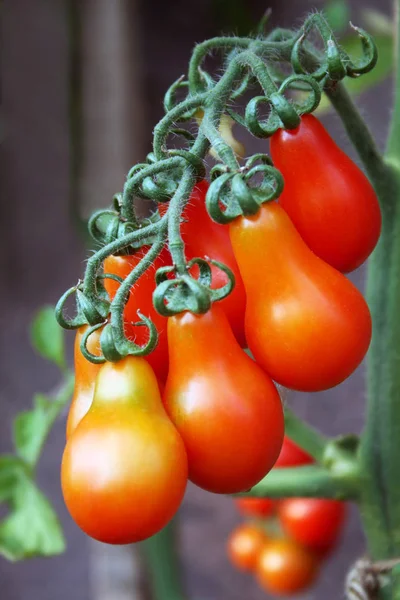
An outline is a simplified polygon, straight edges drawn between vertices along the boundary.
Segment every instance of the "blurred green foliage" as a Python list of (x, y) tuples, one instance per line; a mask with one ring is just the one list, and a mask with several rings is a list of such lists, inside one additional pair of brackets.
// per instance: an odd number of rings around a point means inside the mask
[(0, 522), (0, 552), (8, 559), (13, 561), (35, 556), (50, 556), (63, 552), (65, 547), (64, 536), (56, 514), (48, 501), (36, 484), (36, 467), (42, 450), (54, 422), (71, 397), (73, 391), (74, 377), (66, 368), (64, 334), (55, 319), (53, 306), (45, 306), (34, 317), (31, 328), (32, 345), (40, 355), (57, 365), (61, 371), (62, 380), (57, 391), (52, 396), (39, 393), (34, 396), (32, 409), (18, 414), (13, 423), (14, 453), (0, 456), (0, 503), (6, 505), (9, 514)]

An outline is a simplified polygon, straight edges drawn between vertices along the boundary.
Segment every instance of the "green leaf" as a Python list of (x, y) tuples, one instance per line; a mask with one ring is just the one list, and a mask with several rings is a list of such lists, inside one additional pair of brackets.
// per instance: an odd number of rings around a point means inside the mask
[(52, 424), (53, 420), (51, 416), (50, 403), (46, 396), (38, 394), (34, 396), (34, 403), (35, 409), (19, 413), (14, 420), (14, 440), (17, 453), (29, 464), (33, 466), (36, 462), (38, 458), (50, 425)]
[(36, 394), (34, 397), (34, 407), (32, 410), (19, 413), (14, 420), (14, 441), (16, 450), (18, 454), (29, 466), (34, 467), (40, 455), (44, 443), (55, 420), (72, 395), (74, 379), (71, 373), (66, 378), (64, 383), (55, 397), (56, 398), (49, 398), (43, 394)]
[(19, 457), (11, 455), (2, 455), (0, 458), (0, 503), (8, 501), (12, 495), (12, 492), (18, 480), (21, 470), (25, 470), (25, 466)]
[(54, 311), (54, 307), (50, 306), (46, 306), (39, 310), (32, 323), (31, 328), (31, 338), (32, 344), (38, 353), (45, 358), (55, 363), (63, 370), (66, 364), (65, 357), (65, 353), (64, 336), (63, 331), (56, 321)]
[(335, 32), (340, 32), (344, 31), (347, 27), (349, 23), (350, 15), (350, 9), (347, 0), (329, 0), (326, 4), (324, 10), (325, 15), (330, 25)]
[(64, 537), (55, 512), (45, 497), (30, 478), (21, 470), (17, 479), (9, 490), (11, 513), (0, 525), (0, 552), (9, 560), (14, 561), (35, 556), (49, 556), (61, 553), (65, 548)]

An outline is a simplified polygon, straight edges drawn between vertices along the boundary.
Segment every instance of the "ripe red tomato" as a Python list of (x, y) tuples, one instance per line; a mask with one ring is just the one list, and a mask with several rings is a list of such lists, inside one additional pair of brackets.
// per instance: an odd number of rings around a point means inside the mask
[(188, 453), (189, 477), (197, 486), (216, 493), (233, 493), (248, 490), (260, 480), (274, 465), (281, 448), (284, 430), (284, 422), (281, 400), (273, 383), (257, 364), (247, 356), (236, 341), (223, 310), (215, 304), (207, 313), (198, 316), (188, 312), (168, 318), (168, 339), (170, 359), (170, 367), (164, 397), (167, 412), (183, 438)]
[[(73, 395), (67, 421), (66, 434), (67, 440), (71, 434), (87, 412), (92, 402), (96, 377), (101, 365), (90, 362), (82, 355), (80, 348), (81, 341), (84, 334), (87, 329), (87, 325), (78, 329), (75, 337), (74, 354), (75, 376), (75, 382)], [(87, 347), (90, 352), (95, 355), (100, 355), (100, 342), (101, 328), (93, 332), (89, 337), (87, 343)]]
[(329, 550), (335, 545), (343, 527), (346, 511), (346, 506), (344, 502), (329, 499), (311, 498), (289, 498), (279, 502), (278, 513), (279, 519), (286, 534), (300, 544), (304, 545), (312, 550), (324, 553)]
[(307, 247), (282, 207), (273, 201), (263, 205), (255, 216), (239, 217), (230, 224), (232, 243), (245, 285), (247, 297), (246, 314), (246, 335), (249, 346), (256, 360), (274, 380), (286, 387), (302, 391), (318, 391), (334, 387), (347, 378), (358, 366), (366, 354), (371, 338), (371, 319), (368, 307), (360, 292), (343, 275), (321, 260)]
[[(140, 345), (144, 345), (148, 339), (148, 331), (146, 327), (138, 326), (134, 327), (133, 323), (138, 322), (138, 309), (153, 321), (157, 329), (159, 336), (158, 343), (154, 351), (145, 357), (154, 370), (157, 377), (161, 382), (165, 382), (168, 371), (167, 319), (159, 314), (155, 309), (152, 302), (152, 295), (155, 288), (155, 270), (162, 266), (172, 263), (168, 252), (165, 248), (156, 259), (152, 268), (148, 269), (140, 278), (132, 290), (124, 311), (125, 331), (126, 336)], [(147, 249), (145, 247), (131, 255), (109, 256), (104, 263), (104, 274), (114, 274), (124, 279), (140, 261)], [(104, 284), (110, 298), (114, 298), (119, 287), (119, 283), (111, 279), (105, 279)]]
[(272, 594), (281, 595), (288, 595), (300, 592), (311, 586), (317, 576), (320, 562), (318, 557), (305, 548), (288, 539), (275, 539), (267, 542), (260, 553), (256, 569), (257, 579), (261, 587)]
[[(235, 277), (235, 286), (231, 294), (218, 303), (224, 310), (237, 340), (242, 347), (246, 346), (244, 327), (244, 317), (246, 300), (243, 282), (233, 252), (228, 228), (212, 221), (206, 210), (205, 199), (209, 184), (204, 180), (197, 184), (183, 213), (183, 221), (181, 225), (181, 234), (185, 244), (186, 256), (188, 260), (197, 257), (208, 257), (226, 265), (231, 269)], [(226, 284), (228, 280), (226, 275), (218, 267), (211, 266), (212, 274), (212, 289), (219, 288)], [(167, 204), (159, 204), (160, 214), (164, 214), (167, 208)]]
[(245, 497), (241, 498), (235, 499), (235, 503), (238, 509), (241, 514), (247, 517), (264, 518), (271, 515), (274, 511), (275, 507), (275, 503), (272, 499), (266, 498), (248, 498)]
[(183, 441), (167, 416), (163, 407), (156, 378), (151, 368), (144, 358), (130, 356), (116, 363), (105, 363), (101, 368), (97, 377), (93, 401), (89, 410), (67, 441), (62, 461), (61, 478), (64, 500), (73, 519), (88, 535), (102, 542), (113, 544), (125, 544), (140, 541), (154, 534), (167, 524), (179, 507), (185, 491), (187, 480), (187, 459)]
[(273, 468), (279, 467), (278, 468), (290, 467), (304, 465), (313, 463), (314, 459), (302, 449), (298, 446), (286, 435), (285, 435), (281, 451), (277, 460)]
[(372, 252), (379, 238), (381, 227), (381, 215), (378, 200), (373, 188), (367, 178), (359, 168), (336, 144), (322, 125), (313, 115), (302, 115), (300, 126), (293, 130), (278, 130), (271, 138), (271, 154), (275, 165), (281, 172), (285, 181), (285, 187), (279, 201), (290, 217), (306, 243), (316, 255), (337, 269), (343, 272), (350, 272), (362, 264)]
[(227, 548), (228, 555), (233, 565), (240, 570), (247, 571), (251, 571), (255, 569), (259, 555), (265, 543), (267, 538), (264, 532), (258, 527), (248, 524), (242, 524), (233, 531), (228, 539)]

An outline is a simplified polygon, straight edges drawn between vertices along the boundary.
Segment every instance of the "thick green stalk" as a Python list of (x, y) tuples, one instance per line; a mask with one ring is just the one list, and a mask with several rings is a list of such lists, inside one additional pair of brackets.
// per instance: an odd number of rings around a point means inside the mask
[(291, 410), (286, 407), (285, 410), (285, 433), (298, 445), (309, 454), (318, 462), (322, 462), (327, 444), (329, 440), (320, 434), (320, 433), (294, 414)]
[(382, 158), (381, 154), (369, 129), (366, 123), (359, 112), (349, 93), (343, 85), (337, 82), (326, 87), (325, 92), (329, 98), (332, 104), (340, 116), (348, 134), (363, 163), (369, 177), (378, 193), (385, 179), (387, 168)]
[[(367, 295), (374, 323), (374, 335), (368, 363), (367, 384), (368, 401), (367, 420), (361, 455), (367, 475), (363, 507), (364, 519), (370, 550), (375, 559), (400, 556), (400, 487), (398, 483), (398, 472), (400, 461), (400, 331), (399, 308), (400, 288), (400, 175), (398, 166), (400, 162), (400, 70), (398, 58), (398, 41), (396, 44), (395, 103), (386, 157), (387, 175), (380, 183), (377, 191), (381, 202), (383, 222), (381, 239), (368, 267)], [(399, 0), (396, 0), (396, 39), (398, 39), (399, 21)], [(395, 587), (396, 595), (400, 595), (400, 580), (396, 577)], [(375, 514), (377, 510), (376, 503), (372, 512), (372, 502), (378, 502), (380, 515)]]
[(400, 86), (400, 57), (399, 53), (400, 33), (400, 4), (399, 0), (394, 0), (395, 29), (394, 34), (395, 43), (394, 56), (395, 77), (394, 86), (394, 90), (395, 96), (387, 148), (387, 156), (398, 162), (400, 154)]
[(366, 425), (362, 441), (360, 456), (365, 480), (362, 510), (370, 551), (376, 560), (400, 556), (400, 488), (398, 484), (398, 470), (400, 462), (400, 323), (398, 313), (400, 294), (400, 208), (398, 200), (400, 196), (400, 178), (397, 172), (392, 171), (386, 180), (380, 194), (383, 222), (381, 238), (377, 248), (370, 260), (367, 277), (367, 297), (374, 324), (373, 337), (367, 364), (367, 408)]
[(146, 566), (149, 584), (152, 594), (152, 600), (185, 600), (186, 598), (182, 590), (182, 585), (178, 558), (177, 553), (177, 523), (174, 519), (164, 529), (141, 544), (141, 549), (146, 562)]
[[(382, 232), (380, 241), (369, 262), (367, 277), (367, 297), (373, 320), (373, 337), (367, 364), (367, 405), (366, 424), (360, 447), (360, 460), (362, 477), (361, 508), (369, 552), (373, 560), (383, 560), (400, 556), (400, 487), (398, 482), (400, 459), (400, 325), (399, 312), (400, 290), (400, 71), (398, 59), (398, 43), (396, 43), (396, 66), (394, 111), (385, 161), (381, 158), (370, 134), (353, 104), (341, 87), (329, 90), (328, 94), (341, 117), (379, 196), (382, 213)], [(400, 598), (400, 578), (395, 569), (388, 584), (382, 591), (382, 598)], [(399, 27), (398, 17), (400, 0), (396, 0), (397, 40)]]
[(248, 492), (246, 492), (246, 496), (278, 498), (289, 497), (319, 497), (334, 498), (342, 500), (357, 500), (359, 492), (359, 477), (356, 469), (343, 475), (342, 473), (334, 473), (327, 469), (316, 465), (306, 465), (306, 466), (287, 468), (275, 468), (262, 480)]

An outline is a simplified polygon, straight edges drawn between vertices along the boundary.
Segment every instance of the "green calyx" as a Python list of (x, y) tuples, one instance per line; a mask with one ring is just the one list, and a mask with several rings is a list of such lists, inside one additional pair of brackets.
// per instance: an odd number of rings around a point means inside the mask
[[(267, 155), (257, 154), (251, 157), (242, 168), (233, 172), (227, 170), (218, 165), (212, 169), (211, 174), (212, 181), (208, 190), (206, 198), (207, 209), (212, 219), (218, 223), (227, 224), (240, 215), (249, 216), (257, 213), (262, 203), (276, 199), (282, 194), (284, 183), (280, 172), (272, 166), (272, 161)], [(252, 182), (257, 178), (257, 185), (252, 186)]]

